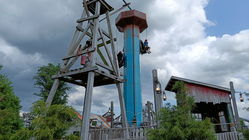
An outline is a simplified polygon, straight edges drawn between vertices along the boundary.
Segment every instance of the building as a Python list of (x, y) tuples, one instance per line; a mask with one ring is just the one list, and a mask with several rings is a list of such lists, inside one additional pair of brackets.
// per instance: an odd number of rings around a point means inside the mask
[(193, 97), (196, 105), (194, 109), (192, 111), (193, 116), (195, 116), (197, 120), (202, 120), (206, 118), (210, 118), (212, 123), (214, 124), (216, 133), (220, 133), (229, 132), (235, 130), (234, 116), (231, 99), (230, 94), (231, 96), (231, 90), (228, 88), (223, 87), (200, 82), (183, 78), (172, 76), (167, 84), (165, 88), (165, 90), (175, 92), (172, 90), (172, 86), (176, 83), (174, 82), (180, 81), (184, 82), (187, 89), (187, 94), (188, 94)]
[(31, 125), (32, 119), (33, 121), (34, 117), (31, 113), (25, 112), (20, 114), (23, 121), (23, 122), (25, 128), (29, 128)]

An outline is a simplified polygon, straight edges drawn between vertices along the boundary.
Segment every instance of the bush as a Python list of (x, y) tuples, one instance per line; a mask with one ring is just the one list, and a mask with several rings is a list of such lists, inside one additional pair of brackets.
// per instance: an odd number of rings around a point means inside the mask
[(249, 130), (244, 130), (242, 131), (244, 136), (245, 140), (249, 140)]

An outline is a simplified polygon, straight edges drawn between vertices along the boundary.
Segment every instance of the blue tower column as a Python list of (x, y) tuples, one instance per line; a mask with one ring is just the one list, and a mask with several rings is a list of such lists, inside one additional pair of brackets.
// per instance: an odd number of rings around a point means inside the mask
[(146, 16), (145, 14), (135, 10), (133, 10), (129, 11), (121, 12), (119, 16), (116, 20), (116, 25), (119, 30), (119, 31), (124, 32), (124, 66), (124, 96), (126, 111), (127, 120), (130, 125), (134, 125), (135, 124), (139, 127), (142, 122), (142, 100), (141, 91), (140, 68), (140, 41), (139, 36), (142, 31), (147, 28)]

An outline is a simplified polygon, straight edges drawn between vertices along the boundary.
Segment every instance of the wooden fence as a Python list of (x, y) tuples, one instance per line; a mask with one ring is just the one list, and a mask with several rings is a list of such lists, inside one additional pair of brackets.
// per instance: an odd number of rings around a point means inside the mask
[[(125, 140), (124, 137), (124, 128), (111, 128), (107, 129), (91, 129), (90, 132), (90, 136), (89, 140)], [(147, 140), (146, 135), (148, 129), (152, 129), (155, 127), (142, 127), (140, 128), (128, 128), (130, 137), (130, 140)], [(217, 140), (241, 140), (238, 138), (242, 138), (243, 137), (238, 135), (240, 134), (237, 132), (226, 132), (222, 133), (215, 133)]]
[[(110, 128), (108, 129), (91, 129), (90, 132), (90, 140), (123, 140), (124, 138), (124, 128)], [(152, 127), (148, 127), (132, 128), (134, 127), (128, 128), (128, 129), (130, 137), (130, 140), (147, 140), (146, 137), (146, 133), (148, 129), (153, 129), (154, 127), (150, 126)]]
[(223, 133), (216, 133), (216, 136), (217, 140), (239, 140), (239, 137), (238, 132), (225, 132)]

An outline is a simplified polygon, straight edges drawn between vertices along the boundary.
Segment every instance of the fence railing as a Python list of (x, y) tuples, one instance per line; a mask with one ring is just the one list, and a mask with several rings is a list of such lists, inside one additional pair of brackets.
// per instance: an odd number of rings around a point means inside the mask
[[(124, 135), (125, 129), (123, 128), (109, 128), (107, 129), (91, 129), (90, 131), (90, 135), (89, 140), (125, 140)], [(130, 140), (147, 140), (146, 135), (146, 134), (149, 129), (153, 129), (156, 127), (154, 126), (149, 126), (145, 127), (141, 127), (137, 128), (133, 127), (128, 128), (130, 137)], [(217, 139), (218, 140), (239, 140), (240, 137), (238, 132), (225, 132), (221, 133), (216, 133), (215, 135)]]
[[(113, 140), (117, 139), (121, 140), (124, 139), (124, 135), (125, 129), (123, 128), (110, 128), (108, 129), (91, 129), (90, 132), (90, 140)], [(147, 126), (145, 127), (141, 127), (137, 128), (133, 127), (128, 128), (130, 139), (131, 140), (139, 139), (140, 140), (146, 140), (146, 134), (148, 129), (153, 129), (156, 127), (154, 126)]]
[(239, 140), (239, 133), (237, 132), (225, 132), (223, 133), (216, 133), (216, 136), (217, 140)]

